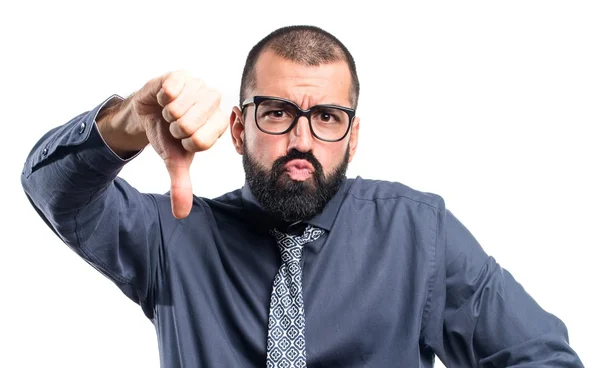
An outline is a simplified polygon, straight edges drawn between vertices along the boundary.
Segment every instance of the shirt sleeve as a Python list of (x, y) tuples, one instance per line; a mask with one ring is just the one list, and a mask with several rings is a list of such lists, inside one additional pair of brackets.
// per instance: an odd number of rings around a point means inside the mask
[(544, 310), (508, 272), (499, 265), (493, 257), (487, 255), (472, 234), (450, 211), (443, 208), (436, 214), (437, 229), (435, 243), (435, 271), (432, 277), (430, 297), (425, 312), (427, 320), (424, 333), (426, 346), (434, 352), (447, 367), (583, 367), (582, 363), (569, 344), (567, 328), (560, 319)]
[(99, 111), (106, 105), (119, 102), (121, 97), (114, 95), (90, 111), (80, 114), (65, 124), (49, 131), (36, 143), (26, 159), (21, 178), (21, 183), (29, 201), (39, 215), (61, 240), (87, 262), (115, 283), (127, 297), (139, 304), (149, 318), (153, 318), (153, 289), (158, 251), (161, 241), (158, 211), (154, 195), (140, 193), (117, 175), (125, 164), (137, 156), (141, 151), (126, 160), (122, 159), (109, 148), (98, 131), (95, 119)]

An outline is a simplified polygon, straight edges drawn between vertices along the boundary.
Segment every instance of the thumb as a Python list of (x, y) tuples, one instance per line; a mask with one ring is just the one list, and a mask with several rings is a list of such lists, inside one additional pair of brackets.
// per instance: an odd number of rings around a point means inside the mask
[(190, 213), (193, 201), (193, 195), (190, 174), (190, 164), (192, 163), (187, 160), (180, 160), (172, 159), (165, 162), (171, 179), (171, 189), (170, 193), (172, 210), (174, 216), (179, 219), (185, 218)]

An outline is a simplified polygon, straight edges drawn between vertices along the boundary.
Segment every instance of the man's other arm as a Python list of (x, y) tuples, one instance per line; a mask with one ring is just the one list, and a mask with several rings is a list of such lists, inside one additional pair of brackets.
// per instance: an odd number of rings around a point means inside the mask
[(452, 213), (444, 208), (443, 204), (437, 215), (437, 242), (435, 259), (436, 269), (432, 277), (433, 290), (428, 301), (423, 332), (425, 346), (430, 346), (447, 367), (582, 367), (582, 363), (569, 344), (567, 328), (560, 319), (544, 310), (509, 273), (498, 264), (493, 257), (487, 255), (474, 237)]

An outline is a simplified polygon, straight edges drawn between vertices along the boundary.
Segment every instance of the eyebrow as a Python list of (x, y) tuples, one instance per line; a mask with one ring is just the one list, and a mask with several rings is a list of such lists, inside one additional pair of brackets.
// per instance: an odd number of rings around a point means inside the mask
[[(311, 105), (307, 108), (311, 108), (315, 106), (328, 105), (332, 105), (342, 107), (347, 107), (352, 108), (351, 103), (348, 103), (349, 106), (347, 106), (343, 103), (333, 102), (320, 102)], [(294, 103), (302, 109), (304, 109), (301, 105), (292, 99), (287, 97), (281, 97), (279, 98), (283, 98)]]

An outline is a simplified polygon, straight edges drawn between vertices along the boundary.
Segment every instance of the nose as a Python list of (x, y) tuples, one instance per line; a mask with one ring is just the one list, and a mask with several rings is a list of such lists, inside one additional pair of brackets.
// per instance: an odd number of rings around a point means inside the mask
[(289, 133), (290, 139), (289, 137), (288, 153), (291, 149), (295, 149), (301, 152), (307, 152), (311, 151), (313, 142), (313, 137), (310, 128), (308, 120), (306, 117), (302, 116), (294, 127)]

